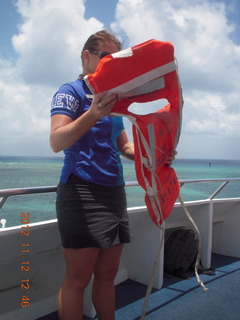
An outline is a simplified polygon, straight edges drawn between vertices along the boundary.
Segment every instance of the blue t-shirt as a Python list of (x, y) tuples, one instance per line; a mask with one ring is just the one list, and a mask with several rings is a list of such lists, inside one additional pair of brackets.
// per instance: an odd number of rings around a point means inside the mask
[[(118, 117), (105, 116), (98, 121), (90, 130), (74, 144), (68, 148), (64, 150), (64, 164), (60, 180), (65, 184), (72, 173), (86, 181), (107, 186), (118, 186), (124, 184), (122, 162), (121, 164), (120, 153), (117, 147), (117, 138), (124, 128), (122, 118)], [(82, 79), (79, 79), (73, 82), (65, 84), (57, 91), (52, 100), (51, 115), (60, 114), (66, 115), (70, 117), (74, 120), (81, 116), (84, 112), (88, 110), (92, 101), (90, 91)]]

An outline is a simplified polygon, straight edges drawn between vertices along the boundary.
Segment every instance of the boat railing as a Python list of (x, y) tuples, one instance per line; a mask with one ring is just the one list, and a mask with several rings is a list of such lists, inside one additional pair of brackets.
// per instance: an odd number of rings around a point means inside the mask
[[(23, 195), (36, 194), (53, 193), (57, 191), (57, 186), (44, 186), (42, 187), (34, 187), (22, 188), (4, 189), (0, 190), (0, 211), (3, 206), (9, 197)], [(228, 183), (233, 182), (240, 182), (240, 178), (215, 178), (211, 179), (180, 179), (179, 181), (181, 187), (186, 184), (201, 183), (218, 182), (222, 184), (209, 196), (210, 200), (214, 199), (219, 192), (224, 188), (225, 188)], [(126, 182), (126, 187), (130, 187), (139, 186), (138, 182), (134, 181), (129, 181), (131, 182)]]
[[(184, 184), (195, 183), (205, 183), (214, 182), (218, 182), (223, 183), (207, 198), (211, 200), (215, 198), (220, 191), (230, 182), (240, 182), (240, 178), (214, 178), (212, 179), (190, 179), (180, 180), (179, 179), (180, 183), (181, 188)], [(1, 197), (1, 192), (0, 195)], [(239, 195), (240, 197), (240, 194)]]

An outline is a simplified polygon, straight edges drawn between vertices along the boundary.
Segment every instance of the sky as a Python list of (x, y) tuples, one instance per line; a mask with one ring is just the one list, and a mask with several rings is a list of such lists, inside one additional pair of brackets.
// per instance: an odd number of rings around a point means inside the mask
[[(173, 42), (178, 63), (180, 80), (183, 88), (184, 105), (181, 137), (177, 147), (178, 158), (199, 159), (240, 159), (240, 0), (96, 0), (0, 0), (0, 155), (21, 156), (56, 156), (49, 147), (50, 110), (52, 96), (62, 84), (76, 79), (81, 70), (80, 54), (82, 47), (89, 35), (102, 29), (110, 29), (123, 43), (124, 49), (150, 39)], [(143, 109), (152, 112), (165, 105), (165, 101), (156, 101)], [(131, 125), (128, 120), (124, 120), (126, 130), (131, 140)], [(143, 113), (142, 107), (136, 104), (131, 106), (133, 112)]]

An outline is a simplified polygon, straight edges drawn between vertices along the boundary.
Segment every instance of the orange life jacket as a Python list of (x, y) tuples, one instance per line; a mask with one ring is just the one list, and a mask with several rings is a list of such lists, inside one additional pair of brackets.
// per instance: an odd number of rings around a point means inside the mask
[[(179, 139), (181, 127), (181, 115), (183, 103), (181, 86), (179, 80), (176, 61), (174, 57), (174, 48), (171, 43), (154, 40), (150, 40), (135, 46), (107, 56), (100, 61), (95, 73), (85, 76), (85, 80), (93, 94), (99, 93), (106, 90), (108, 94), (118, 94), (118, 101), (112, 110), (113, 115), (119, 115), (127, 117), (132, 123), (135, 152), (135, 166), (137, 179), (142, 188), (146, 191), (145, 200), (150, 216), (156, 225), (160, 226), (170, 213), (178, 196), (180, 188), (176, 173), (174, 169), (166, 165), (166, 159), (176, 147)], [(144, 103), (164, 98), (168, 100), (169, 104), (156, 112), (145, 115), (139, 115), (128, 111), (128, 106), (134, 102)], [(144, 104), (143, 109), (148, 105)]]

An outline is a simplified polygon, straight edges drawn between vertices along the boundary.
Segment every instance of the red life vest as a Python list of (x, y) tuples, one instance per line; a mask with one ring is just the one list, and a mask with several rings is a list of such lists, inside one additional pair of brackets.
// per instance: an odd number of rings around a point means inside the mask
[[(162, 42), (155, 40), (150, 40), (138, 45), (107, 56), (100, 61), (95, 73), (85, 76), (85, 80), (92, 93), (94, 94), (106, 91), (110, 94), (118, 94), (118, 101), (112, 111), (114, 115), (119, 115), (127, 117), (132, 123), (133, 127), (133, 136), (135, 151), (135, 166), (137, 179), (142, 188), (146, 191), (145, 200), (150, 216), (156, 225), (160, 226), (170, 213), (178, 196), (180, 188), (178, 180), (174, 169), (165, 164), (167, 158), (176, 147), (179, 139), (181, 127), (181, 113), (183, 104), (181, 87), (178, 76), (176, 61), (174, 57), (174, 49), (172, 44), (168, 42)], [(139, 102), (143, 103), (164, 98), (167, 99), (169, 104), (156, 112), (145, 115), (139, 115), (128, 111), (128, 106), (134, 102)]]

